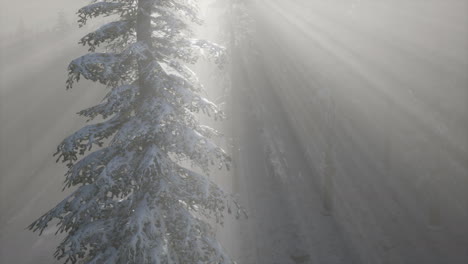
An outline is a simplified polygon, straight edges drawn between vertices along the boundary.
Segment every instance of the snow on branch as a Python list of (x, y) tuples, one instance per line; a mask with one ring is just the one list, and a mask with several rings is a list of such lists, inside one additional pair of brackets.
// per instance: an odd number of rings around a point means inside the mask
[(214, 115), (214, 119), (216, 120), (224, 118), (224, 114), (218, 109), (217, 105), (207, 99), (207, 98), (203, 97), (187, 88), (182, 86), (173, 86), (172, 89), (177, 97), (179, 99), (183, 106), (187, 107), (190, 111), (195, 112), (199, 112), (200, 110), (205, 114), (209, 116)]
[(86, 109), (77, 113), (80, 115), (85, 116), (91, 119), (95, 118), (96, 116), (101, 115), (104, 119), (116, 113), (127, 112), (133, 108), (135, 101), (135, 99), (139, 91), (139, 87), (136, 85), (122, 85), (113, 88), (104, 98), (104, 102), (95, 106)]
[(193, 64), (197, 62), (200, 57), (211, 60), (221, 67), (225, 64), (227, 59), (226, 54), (226, 49), (222, 46), (216, 44), (209, 41), (196, 39), (184, 39), (168, 41), (165, 37), (153, 36), (154, 46), (158, 48), (158, 53), (164, 55), (168, 58), (176, 59), (188, 63)]
[[(223, 223), (223, 213), (227, 210), (228, 213), (232, 213), (232, 210), (234, 209), (236, 218), (240, 218), (241, 214), (245, 214), (244, 210), (233, 197), (222, 190), (221, 188), (211, 181), (205, 176), (185, 168), (181, 166), (177, 165), (175, 176), (172, 180), (174, 188), (173, 192), (177, 194), (193, 211), (201, 211), (205, 217), (210, 218), (214, 216), (217, 223)], [(231, 208), (234, 204), (235, 208)]]
[(103, 140), (107, 138), (113, 134), (121, 125), (124, 122), (125, 118), (117, 114), (116, 116), (104, 122), (96, 124), (89, 125), (82, 128), (70, 136), (63, 140), (63, 142), (57, 147), (57, 151), (54, 155), (58, 155), (57, 161), (62, 160), (62, 162), (69, 162), (70, 164), (77, 160), (77, 155), (83, 155), (87, 150), (91, 150), (93, 145), (103, 146)]
[(114, 85), (128, 76), (129, 68), (129, 62), (121, 54), (99, 53), (91, 53), (82, 56), (72, 61), (68, 68), (69, 72), (69, 76), (67, 80), (67, 89), (72, 88), (74, 82), (79, 82), (81, 75), (86, 79), (108, 85)]
[(211, 165), (215, 165), (216, 160), (219, 168), (225, 167), (229, 170), (231, 159), (222, 148), (218, 146), (210, 139), (204, 136), (194, 129), (175, 124), (172, 127), (171, 132), (168, 132), (166, 136), (167, 140), (168, 150), (180, 157), (185, 157), (193, 163), (191, 164), (198, 166), (207, 174)]
[(65, 175), (66, 177), (65, 184), (64, 188), (68, 188), (80, 184), (88, 184), (92, 183), (95, 179), (96, 175), (99, 175), (106, 166), (114, 156), (118, 154), (119, 149), (114, 146), (110, 146), (93, 152), (89, 154), (71, 166)]
[(86, 6), (78, 10), (77, 14), (79, 18), (78, 22), (80, 27), (86, 24), (87, 20), (101, 15), (105, 16), (109, 16), (109, 15), (121, 13), (122, 15), (130, 12), (129, 10), (133, 1), (119, 2), (101, 1), (103, 2), (97, 2)]
[[(171, 16), (177, 17), (176, 13), (181, 14), (179, 15), (183, 17), (187, 17), (191, 21), (198, 24), (202, 24), (202, 19), (198, 15), (198, 7), (195, 1), (187, 0), (168, 0), (163, 2), (161, 1), (154, 1), (154, 6), (155, 12), (162, 15), (167, 14), (173, 15)], [(176, 12), (177, 13), (172, 12), (172, 10)]]
[(122, 53), (123, 56), (127, 58), (131, 58), (137, 60), (143, 60), (154, 59), (154, 54), (146, 44), (142, 42), (136, 42), (129, 45), (126, 48)]
[(171, 14), (163, 14), (165, 15), (154, 16), (152, 17), (153, 27), (156, 30), (161, 31), (169, 35), (175, 36), (176, 35), (183, 31), (187, 31), (190, 32), (190, 31), (186, 22), (179, 18), (174, 16)]
[(178, 61), (177, 60), (169, 59), (166, 63), (168, 67), (170, 67), (176, 72), (182, 76), (187, 82), (191, 84), (189, 87), (195, 92), (201, 92), (203, 91), (203, 87), (195, 73), (191, 70), (188, 66), (184, 65)]
[(122, 39), (121, 44), (119, 45), (123, 46), (127, 43), (134, 33), (134, 29), (135, 21), (131, 20), (124, 20), (118, 21), (111, 22), (102, 26), (95, 31), (88, 34), (82, 38), (79, 42), (79, 44), (85, 45), (89, 46), (89, 51), (94, 52), (98, 46), (104, 43), (109, 43), (118, 39)]
[(152, 88), (155, 93), (165, 97), (163, 98), (175, 108), (185, 108), (193, 112), (197, 112), (201, 111), (209, 116), (213, 114), (215, 119), (223, 119), (224, 115), (213, 102), (212, 102), (200, 95), (200, 91), (204, 88), (199, 83), (197, 78), (193, 76), (191, 71), (169, 60), (169, 63), (161, 62), (151, 62), (145, 70), (145, 75), (147, 82)]
[(226, 62), (226, 50), (224, 47), (212, 42), (205, 40), (193, 39), (190, 41), (193, 47), (198, 48), (199, 53), (203, 56), (204, 56), (208, 59), (214, 60), (215, 63), (219, 66), (223, 66)]
[(81, 186), (49, 212), (30, 225), (29, 228), (35, 231), (38, 230), (41, 232), (45, 230), (53, 219), (59, 219), (57, 233), (67, 232), (68, 236), (61, 242), (55, 253), (55, 258), (60, 259), (65, 258), (66, 262), (76, 263), (78, 258), (83, 258), (88, 254), (93, 252), (105, 251), (113, 241), (118, 238), (119, 218), (129, 210), (129, 202), (106, 198), (106, 190), (101, 189), (96, 185), (87, 184)]

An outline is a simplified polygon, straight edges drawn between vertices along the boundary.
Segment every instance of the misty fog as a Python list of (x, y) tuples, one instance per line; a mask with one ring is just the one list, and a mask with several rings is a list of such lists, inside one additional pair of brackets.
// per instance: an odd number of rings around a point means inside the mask
[[(205, 22), (195, 30), (199, 35), (228, 47), (230, 59), (227, 66), (220, 71), (202, 61), (193, 67), (206, 87), (209, 98), (223, 106), (228, 120), (209, 124), (224, 132), (223, 144), (233, 159), (233, 169), (228, 172), (213, 170), (211, 177), (225, 189), (236, 194), (250, 217), (237, 220), (227, 215), (224, 226), (216, 226), (221, 243), (239, 264), (296, 264), (300, 263), (341, 264), (361, 263), (378, 264), (468, 264), (468, 0), (244, 0), (237, 10), (239, 16), (225, 14), (231, 0), (200, 0), (200, 11)], [(0, 67), (0, 263), (63, 263), (53, 259), (53, 253), (63, 235), (56, 235), (53, 227), (41, 236), (28, 230), (28, 225), (64, 198), (68, 190), (62, 191), (66, 167), (52, 156), (61, 140), (83, 126), (86, 120), (75, 113), (102, 101), (106, 87), (84, 80), (70, 90), (65, 89), (68, 62), (88, 51), (76, 42), (100, 21), (78, 29), (75, 12), (88, 1), (57, 0), (12, 2), (1, 0)]]

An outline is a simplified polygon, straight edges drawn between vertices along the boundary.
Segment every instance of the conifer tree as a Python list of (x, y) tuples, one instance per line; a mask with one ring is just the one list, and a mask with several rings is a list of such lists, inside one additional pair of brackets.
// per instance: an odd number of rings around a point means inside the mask
[[(78, 113), (95, 122), (82, 128), (64, 140), (57, 149), (58, 160), (67, 164), (65, 188), (72, 188), (73, 192), (55, 207), (30, 225), (30, 229), (42, 233), (51, 223), (57, 223), (59, 233), (65, 232), (66, 236), (55, 251), (55, 257), (69, 263), (123, 263), (127, 264), (166, 263), (232, 263), (215, 238), (210, 219), (222, 224), (223, 213), (227, 210), (230, 214), (232, 205), (237, 217), (241, 211), (236, 202), (207, 177), (212, 164), (228, 168), (230, 160), (227, 154), (211, 140), (219, 133), (211, 128), (200, 124), (196, 116), (199, 111), (218, 119), (223, 117), (217, 106), (202, 96), (203, 87), (187, 65), (195, 63), (201, 54), (208, 54), (217, 63), (223, 63), (223, 48), (207, 41), (194, 39), (190, 28), (193, 23), (201, 23), (195, 3), (190, 0), (105, 0), (93, 2), (78, 11), (80, 27), (85, 25), (89, 19), (101, 16), (107, 16), (115, 19), (83, 37), (79, 43), (89, 46), (89, 53), (70, 62), (67, 89), (82, 78), (103, 84), (110, 90), (101, 103)], [(193, 167), (183, 166), (188, 160)]]

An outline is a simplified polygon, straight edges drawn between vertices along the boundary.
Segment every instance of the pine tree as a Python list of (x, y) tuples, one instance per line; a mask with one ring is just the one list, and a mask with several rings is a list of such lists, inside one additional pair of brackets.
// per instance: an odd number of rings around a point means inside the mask
[[(200, 111), (217, 119), (224, 117), (216, 106), (201, 95), (203, 88), (187, 64), (195, 63), (201, 54), (206, 53), (219, 64), (223, 59), (223, 48), (207, 41), (193, 39), (190, 27), (192, 23), (202, 23), (197, 15), (197, 6), (190, 0), (109, 0), (96, 1), (78, 11), (79, 25), (83, 27), (89, 19), (101, 16), (116, 17), (115, 21), (106, 24), (82, 38), (80, 43), (89, 47), (89, 53), (72, 61), (69, 66), (68, 90), (82, 77), (108, 86), (109, 91), (102, 102), (78, 113), (90, 120), (103, 118), (102, 122), (88, 125), (66, 138), (57, 148), (58, 161), (66, 162), (68, 168), (64, 188), (73, 188), (73, 192), (55, 207), (30, 225), (30, 229), (41, 233), (53, 222), (58, 221), (58, 232), (67, 234), (55, 253), (55, 257), (73, 263), (181, 263), (232, 263), (215, 238), (210, 219), (222, 224), (225, 209), (230, 213), (232, 204), (238, 217), (241, 211), (237, 203), (207, 177), (212, 164), (228, 168), (230, 160), (227, 154), (211, 140), (218, 134), (214, 129), (201, 125), (195, 115)], [(180, 164), (188, 161), (193, 165), (190, 169)], [(104, 52), (98, 52), (100, 44), (105, 47)], [(92, 147), (98, 148), (90, 153)]]

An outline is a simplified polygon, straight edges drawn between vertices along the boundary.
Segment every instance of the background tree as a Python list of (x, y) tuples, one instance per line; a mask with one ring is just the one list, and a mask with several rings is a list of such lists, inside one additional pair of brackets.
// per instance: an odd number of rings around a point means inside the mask
[(70, 23), (69, 23), (64, 11), (62, 10), (57, 13), (57, 17), (56, 24), (54, 27), (54, 31), (55, 31), (60, 34), (66, 33), (66, 32), (70, 30), (71, 26)]
[(29, 33), (27, 28), (26, 27), (23, 19), (20, 19), (16, 28), (15, 37), (20, 40), (23, 40), (28, 34)]
[[(42, 233), (54, 219), (58, 221), (58, 232), (66, 232), (67, 236), (58, 247), (54, 257), (73, 263), (80, 261), (87, 263), (229, 263), (230, 261), (216, 240), (208, 219), (213, 218), (221, 224), (224, 211), (231, 212), (231, 204), (235, 205), (236, 215), (240, 213), (239, 205), (207, 178), (210, 165), (229, 166), (229, 158), (223, 150), (212, 142), (211, 138), (218, 135), (216, 131), (199, 123), (196, 113), (201, 111), (217, 119), (223, 117), (217, 106), (201, 96), (203, 88), (196, 76), (185, 64), (196, 62), (203, 50), (218, 64), (223, 61), (223, 48), (206, 41), (193, 39), (190, 29), (191, 22), (201, 23), (194, 2), (187, 0), (109, 0), (95, 2), (78, 10), (80, 27), (85, 25), (88, 19), (100, 16), (109, 16), (117, 19), (82, 37), (80, 43), (89, 47), (89, 53), (72, 61), (69, 66), (68, 90), (81, 78), (102, 83), (110, 89), (101, 103), (78, 113), (90, 120), (100, 117), (105, 120), (84, 127), (65, 139), (57, 148), (57, 158), (68, 165), (64, 187), (73, 187), (74, 191), (54, 208), (31, 224), (29, 228)], [(184, 160), (199, 168), (202, 174), (181, 165)], [(96, 52), (103, 43), (106, 52)], [(93, 152), (89, 152), (93, 147), (100, 147)], [(80, 154), (85, 156), (78, 161)]]
[(320, 89), (319, 93), (320, 107), (321, 105), (323, 119), (322, 123), (324, 138), (325, 139), (321, 172), (322, 174), (322, 207), (324, 216), (332, 214), (334, 204), (335, 188), (334, 183), (336, 180), (336, 175), (337, 171), (336, 166), (335, 148), (336, 134), (335, 130), (336, 128), (336, 110), (335, 101), (331, 90)]

